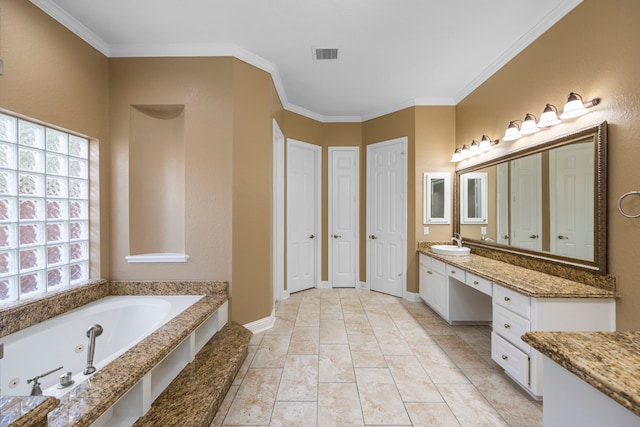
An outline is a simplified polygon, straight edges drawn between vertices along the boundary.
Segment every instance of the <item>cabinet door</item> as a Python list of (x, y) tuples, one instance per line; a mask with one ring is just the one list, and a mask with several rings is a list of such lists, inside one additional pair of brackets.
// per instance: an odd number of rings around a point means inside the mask
[(427, 274), (426, 280), (427, 286), (426, 293), (427, 299), (427, 303), (446, 320), (449, 321), (449, 311), (447, 281), (445, 276), (441, 274), (432, 271), (431, 274)]

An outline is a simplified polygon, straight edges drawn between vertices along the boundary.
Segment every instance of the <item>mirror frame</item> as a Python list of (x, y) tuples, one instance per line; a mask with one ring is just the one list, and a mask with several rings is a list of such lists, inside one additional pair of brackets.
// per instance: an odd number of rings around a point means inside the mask
[[(423, 174), (423, 224), (450, 224), (450, 210), (451, 202), (450, 198), (451, 194), (451, 173), (427, 172)], [(431, 192), (431, 179), (444, 179), (444, 190), (443, 199), (444, 206), (443, 213), (443, 217), (434, 218), (431, 211), (431, 203), (432, 199)]]
[(454, 200), (453, 212), (454, 220), (454, 233), (460, 233), (460, 178), (463, 174), (480, 170), (500, 163), (565, 145), (590, 137), (594, 139), (594, 261), (568, 257), (547, 252), (529, 250), (498, 243), (466, 238), (462, 236), (467, 246), (494, 250), (524, 256), (538, 260), (551, 261), (559, 264), (577, 266), (602, 275), (607, 274), (607, 121), (599, 124), (543, 142), (534, 146), (524, 148), (487, 161), (469, 166), (455, 171), (455, 177), (453, 182)]

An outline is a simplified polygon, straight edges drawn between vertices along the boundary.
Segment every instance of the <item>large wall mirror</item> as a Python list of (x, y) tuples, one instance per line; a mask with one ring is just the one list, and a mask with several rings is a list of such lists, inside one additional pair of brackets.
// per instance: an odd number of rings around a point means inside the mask
[[(470, 246), (484, 247), (581, 266), (602, 274), (606, 274), (607, 238), (606, 234), (607, 124), (603, 123), (568, 135), (476, 165), (456, 171), (454, 183), (454, 228)], [(486, 192), (481, 200), (487, 207), (481, 216), (484, 221), (469, 221), (469, 212), (480, 213), (477, 203), (471, 210), (470, 200), (475, 203), (476, 199), (468, 194), (471, 187), (475, 191), (479, 176), (486, 180)]]

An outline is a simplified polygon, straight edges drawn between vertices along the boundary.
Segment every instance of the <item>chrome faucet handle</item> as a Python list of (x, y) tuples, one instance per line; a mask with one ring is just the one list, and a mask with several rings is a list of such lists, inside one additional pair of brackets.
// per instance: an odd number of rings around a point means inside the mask
[(42, 395), (42, 391), (40, 385), (41, 385), (38, 380), (43, 377), (53, 373), (62, 369), (63, 367), (64, 366), (59, 366), (61, 367), (56, 368), (27, 380), (27, 384), (33, 383), (31, 392), (30, 396), (35, 396)]

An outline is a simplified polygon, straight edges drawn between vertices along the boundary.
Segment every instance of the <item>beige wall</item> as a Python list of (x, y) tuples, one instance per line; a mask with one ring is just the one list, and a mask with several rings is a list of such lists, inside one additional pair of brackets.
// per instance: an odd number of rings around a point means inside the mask
[(586, 0), (461, 102), (456, 107), (456, 145), (460, 146), (485, 133), (501, 139), (509, 120), (520, 119), (528, 112), (540, 115), (546, 103), (555, 103), (561, 110), (569, 91), (578, 92), (586, 98), (600, 97), (602, 102), (586, 115), (513, 143), (499, 143), (514, 149), (604, 121), (609, 122), (609, 131), (608, 264), (609, 272), (617, 277), (620, 299), (617, 305), (617, 326), (619, 330), (640, 330), (640, 316), (637, 308), (640, 304), (640, 220), (623, 218), (617, 211), (616, 202), (625, 191), (640, 190), (640, 143), (640, 80), (637, 75), (640, 65), (638, 52), (640, 4), (637, 0)]
[[(4, 75), (0, 77), (0, 108), (87, 136), (98, 143), (100, 176), (91, 178), (94, 185), (98, 177), (97, 195), (92, 193), (92, 224), (98, 223), (98, 229), (91, 232), (92, 275), (108, 277), (109, 273), (109, 153), (107, 106), (108, 102), (108, 77), (107, 58), (78, 38), (28, 1), (0, 0), (0, 57), (4, 62)], [(92, 148), (92, 157), (97, 151)], [(94, 204), (99, 199), (99, 205)]]

